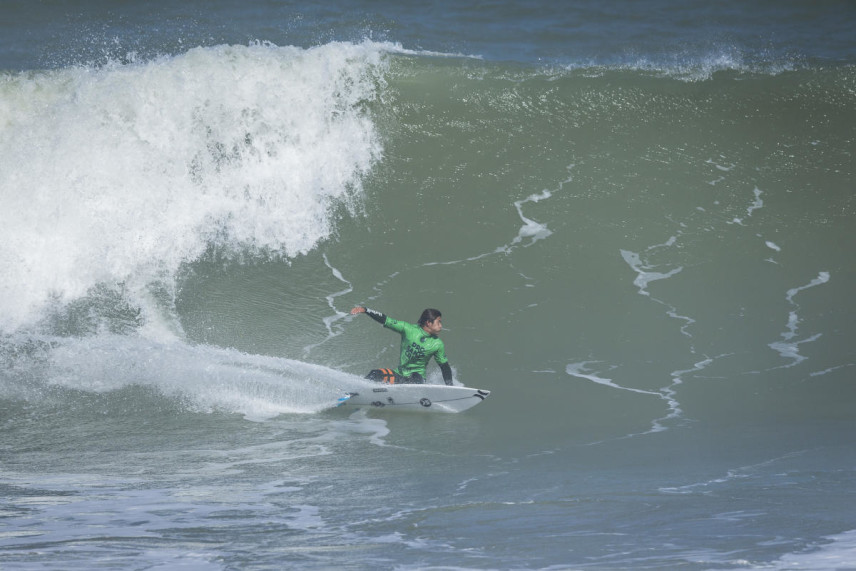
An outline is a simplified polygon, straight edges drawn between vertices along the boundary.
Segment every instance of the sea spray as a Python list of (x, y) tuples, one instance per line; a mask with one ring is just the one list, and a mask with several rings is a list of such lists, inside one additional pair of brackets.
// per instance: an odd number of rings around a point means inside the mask
[(333, 231), (332, 207), (360, 199), (362, 177), (382, 155), (379, 138), (367, 108), (382, 87), (383, 51), (381, 45), (335, 43), (305, 50), (261, 44), (196, 48), (179, 55), (138, 63), (124, 63), (7, 75), (0, 80), (0, 260), (0, 330), (8, 332), (37, 323), (49, 308), (63, 307), (101, 287), (115, 288), (145, 309), (153, 287), (168, 303), (170, 289), (181, 266), (212, 248), (233, 252), (290, 257), (309, 251)]

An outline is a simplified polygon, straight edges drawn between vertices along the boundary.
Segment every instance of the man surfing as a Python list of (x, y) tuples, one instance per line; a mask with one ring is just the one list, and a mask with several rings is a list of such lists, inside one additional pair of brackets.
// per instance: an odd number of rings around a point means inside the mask
[(444, 342), (437, 337), (442, 329), (442, 320), (441, 311), (434, 309), (425, 309), (416, 325), (393, 319), (377, 311), (358, 305), (351, 310), (352, 316), (364, 313), (385, 327), (401, 334), (400, 364), (397, 369), (377, 369), (370, 371), (366, 378), (371, 380), (388, 383), (405, 383), (424, 384), (427, 364), (433, 356), (441, 370), (445, 384), (452, 386), (452, 371), (445, 354)]

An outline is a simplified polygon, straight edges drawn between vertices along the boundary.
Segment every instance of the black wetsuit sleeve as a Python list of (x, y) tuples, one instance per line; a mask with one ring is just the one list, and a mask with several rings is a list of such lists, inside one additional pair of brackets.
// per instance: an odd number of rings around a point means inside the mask
[(384, 325), (386, 321), (386, 316), (382, 313), (372, 309), (364, 308), (367, 315), (382, 325)]
[(445, 384), (451, 386), (452, 384), (452, 371), (451, 366), (447, 363), (438, 364), (441, 370)]

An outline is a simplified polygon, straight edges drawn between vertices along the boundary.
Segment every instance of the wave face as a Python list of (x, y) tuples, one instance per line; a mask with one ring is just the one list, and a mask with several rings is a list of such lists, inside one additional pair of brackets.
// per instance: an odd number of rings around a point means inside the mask
[[(22, 56), (1, 50), (0, 131), (0, 465), (9, 533), (0, 533), (0, 557), (10, 565), (90, 568), (93, 560), (133, 567), (266, 568), (292, 567), (786, 568), (853, 559), (852, 477), (854, 384), (853, 156), (856, 74), (846, 18), (788, 3), (760, 3), (757, 15), (734, 2), (711, 13), (702, 5), (578, 3), (549, 23), (537, 12), (547, 4), (492, 3), (492, 13), (440, 1), (424, 27), (408, 5), (356, 4), (340, 11), (267, 2), (258, 11), (186, 3), (195, 20), (125, 6), (127, 17), (62, 16), (52, 3), (38, 46)], [(396, 364), (398, 338), (368, 319), (347, 315), (359, 303), (414, 322), (425, 306), (443, 310), (446, 348), (458, 382), (493, 391), (489, 400), (466, 414), (443, 417), (330, 410), (344, 390), (368, 390), (366, 370)], [(12, 9), (22, 22), (43, 18), (22, 2)], [(790, 23), (787, 42), (761, 23)], [(89, 40), (62, 31), (84, 21)], [(75, 47), (71, 55), (50, 52), (61, 39)], [(801, 21), (827, 29), (822, 42)], [(432, 364), (428, 381), (443, 382)]]

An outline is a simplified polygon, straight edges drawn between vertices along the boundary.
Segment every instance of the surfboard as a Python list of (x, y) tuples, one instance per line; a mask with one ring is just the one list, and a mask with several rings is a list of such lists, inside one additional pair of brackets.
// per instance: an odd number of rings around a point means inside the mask
[(456, 413), (466, 410), (480, 403), (489, 396), (490, 391), (460, 386), (435, 385), (431, 384), (379, 384), (374, 386), (349, 392), (350, 397), (340, 402), (342, 407), (369, 407), (374, 409)]

